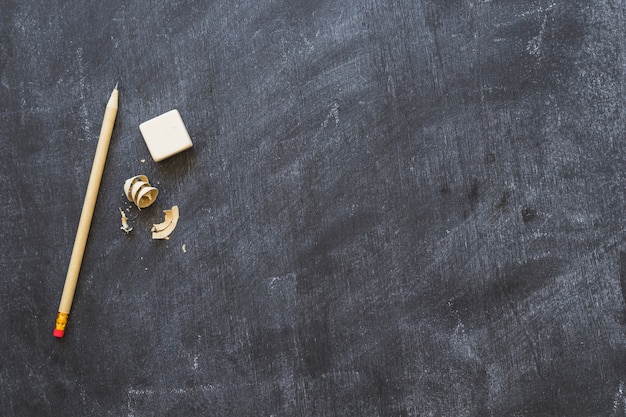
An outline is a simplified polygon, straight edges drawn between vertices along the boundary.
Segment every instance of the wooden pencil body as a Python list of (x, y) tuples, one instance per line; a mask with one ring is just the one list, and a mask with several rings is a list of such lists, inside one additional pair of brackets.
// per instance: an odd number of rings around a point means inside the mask
[(92, 219), (105, 164), (118, 107), (118, 92), (117, 87), (113, 92), (107, 104), (89, 180), (69, 265), (58, 311), (62, 313), (69, 314), (71, 309), (76, 286)]

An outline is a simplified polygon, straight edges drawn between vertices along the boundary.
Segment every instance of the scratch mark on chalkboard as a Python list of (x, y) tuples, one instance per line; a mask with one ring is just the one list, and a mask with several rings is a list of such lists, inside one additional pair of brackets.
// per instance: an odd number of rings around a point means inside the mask
[(139, 398), (150, 397), (154, 396), (154, 390), (148, 389), (139, 389), (129, 388), (127, 394), (127, 404), (128, 412), (127, 417), (135, 417), (134, 399), (135, 401)]
[(148, 388), (144, 389), (129, 388), (127, 392), (127, 408), (128, 410), (127, 417), (133, 417), (144, 414), (138, 412), (137, 409), (146, 400), (151, 403), (157, 399), (167, 395), (190, 396), (196, 396), (202, 393), (217, 391), (217, 386), (212, 384), (206, 384), (185, 388), (165, 388), (156, 390)]
[(330, 121), (334, 119), (335, 125), (339, 125), (339, 107), (338, 103), (334, 102), (333, 102), (329, 113), (326, 118), (322, 123), (322, 128), (326, 128), (329, 122)]
[(24, 82), (20, 82), (19, 88), (20, 92), (20, 126), (23, 127), (25, 126), (25, 117), (27, 110), (27, 102), (25, 96)]
[(128, 391), (129, 397), (130, 395), (135, 396), (149, 396), (154, 395), (155, 391), (150, 389), (136, 389), (130, 388)]
[(87, 397), (86, 390), (84, 386), (81, 386), (80, 389), (80, 393), (81, 401), (83, 405), (87, 404)]
[(278, 282), (285, 280), (294, 280), (296, 277), (296, 273), (288, 273), (288, 274), (281, 276), (277, 276), (269, 278), (269, 284), (270, 288), (274, 288), (274, 285)]
[(548, 6), (544, 8), (545, 7), (540, 7), (536, 9), (524, 12), (519, 16), (521, 17), (526, 17), (535, 14), (541, 14), (550, 11), (556, 7), (556, 3), (553, 3)]
[(618, 412), (620, 409), (626, 413), (626, 396), (624, 393), (624, 382), (621, 380), (618, 389), (614, 396), (612, 417), (616, 417), (619, 415)]
[(170, 392), (173, 394), (183, 395), (188, 394), (196, 394), (196, 393), (213, 391), (217, 390), (215, 386), (211, 384), (207, 385), (201, 385), (189, 388), (173, 388)]
[(622, 287), (622, 297), (624, 298), (624, 302), (626, 302), (626, 252), (621, 252), (619, 255), (619, 280), (620, 284)]
[(463, 323), (459, 317), (457, 317), (458, 322), (457, 326), (454, 331), (453, 335), (451, 339), (451, 344), (459, 354), (463, 355), (467, 359), (475, 359), (476, 355), (471, 347), (469, 339)]
[(541, 50), (543, 41), (545, 34), (547, 23), (547, 15), (545, 15), (542, 22), (540, 30), (538, 35), (531, 39), (528, 43), (526, 48), (529, 53), (537, 58), (541, 58), (542, 52)]
[(81, 115), (83, 119), (85, 133), (89, 134), (91, 130), (91, 125), (86, 106), (85, 93), (84, 95), (85, 87), (85, 79), (83, 57), (83, 49), (78, 47), (77, 52), (77, 58), (78, 70), (79, 82), (81, 105)]

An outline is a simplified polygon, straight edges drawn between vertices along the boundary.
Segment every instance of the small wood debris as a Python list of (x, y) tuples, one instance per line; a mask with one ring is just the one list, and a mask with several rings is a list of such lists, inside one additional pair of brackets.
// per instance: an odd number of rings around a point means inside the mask
[(124, 212), (120, 207), (119, 209), (121, 215), (121, 219), (122, 225), (120, 228), (122, 230), (126, 233), (128, 233), (134, 229), (128, 225), (128, 219)]

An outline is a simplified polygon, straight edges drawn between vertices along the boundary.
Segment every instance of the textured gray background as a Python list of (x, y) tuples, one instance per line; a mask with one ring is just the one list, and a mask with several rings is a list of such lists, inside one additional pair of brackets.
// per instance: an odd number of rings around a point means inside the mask
[[(210, 415), (237, 416), (626, 416), (626, 247), (624, 239), (626, 4), (620, 0), (480, 0), (172, 1), (2, 1), (0, 8), (0, 267), (2, 271), (0, 318), (0, 411), (7, 416), (89, 415), (93, 416)], [(120, 108), (66, 338), (57, 340), (51, 335), (106, 100), (116, 81), (120, 82)], [(194, 141), (194, 149), (158, 164), (151, 161), (137, 125), (173, 108), (178, 108)], [(124, 199), (123, 180), (140, 172), (161, 190), (156, 204), (140, 213)], [(151, 241), (149, 229), (173, 203), (180, 206), (181, 220), (169, 241)], [(118, 208), (130, 208), (131, 234), (121, 232)]]

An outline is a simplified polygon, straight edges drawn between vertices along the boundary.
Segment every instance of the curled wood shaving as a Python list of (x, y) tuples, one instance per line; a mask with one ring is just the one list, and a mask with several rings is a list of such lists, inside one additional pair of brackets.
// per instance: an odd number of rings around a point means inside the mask
[(169, 235), (172, 233), (176, 226), (179, 218), (179, 211), (178, 206), (174, 205), (171, 210), (163, 210), (165, 217), (164, 221), (162, 223), (154, 224), (151, 230), (152, 232), (152, 239), (169, 239)]
[(126, 180), (124, 186), (124, 191), (128, 200), (134, 202), (139, 209), (145, 208), (151, 205), (156, 199), (158, 195), (158, 189), (150, 185), (148, 178), (144, 175), (137, 175)]

